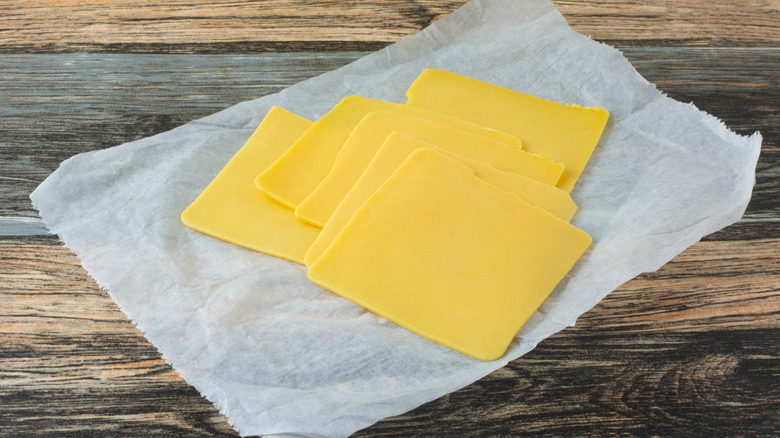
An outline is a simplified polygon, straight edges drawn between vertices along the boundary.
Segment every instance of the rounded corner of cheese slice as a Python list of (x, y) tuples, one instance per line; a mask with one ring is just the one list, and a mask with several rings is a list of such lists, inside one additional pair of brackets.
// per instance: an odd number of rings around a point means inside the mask
[(188, 205), (181, 213), (179, 217), (180, 221), (185, 225), (190, 228), (195, 229), (196, 224), (195, 222), (194, 211), (198, 208), (197, 203), (198, 205), (198, 197), (193, 202)]
[(308, 275), (311, 280), (428, 339), (480, 360), (491, 360), (501, 356), (521, 328), (586, 250), (592, 240), (588, 234), (515, 196), (481, 180), (466, 165), (427, 148), (415, 151), (359, 208), (325, 251), (309, 268)]
[(287, 151), (257, 177), (257, 186), (272, 198), (294, 209), (311, 193), (328, 173), (341, 147), (357, 123), (368, 113), (375, 110), (392, 108), (401, 104), (352, 95), (344, 98), (310, 126)]
[(181, 214), (181, 220), (187, 226), (197, 231), (243, 247), (299, 263), (303, 263), (306, 252), (319, 234), (319, 229), (300, 222), (294, 215), (293, 211), (268, 197), (255, 186), (256, 175), (285, 152), (313, 122), (282, 108), (273, 107), (244, 145), (206, 188)]
[(427, 69), (407, 89), (407, 105), (418, 106), (475, 122), (505, 132), (516, 135), (522, 139), (525, 151), (537, 153), (564, 164), (565, 168), (557, 186), (568, 192), (572, 190), (601, 137), (609, 117), (609, 112), (602, 108), (568, 105), (534, 96), (515, 90), (443, 70)]

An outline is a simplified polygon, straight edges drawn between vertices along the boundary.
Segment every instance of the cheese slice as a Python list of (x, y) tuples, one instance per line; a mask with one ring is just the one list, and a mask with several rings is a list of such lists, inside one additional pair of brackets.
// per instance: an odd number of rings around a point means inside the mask
[(320, 230), (297, 219), (292, 211), (264, 195), (253, 185), (256, 175), (275, 161), (311, 126), (312, 122), (279, 107), (273, 107), (246, 143), (193, 203), (182, 212), (181, 219), (188, 227), (206, 234), (254, 250), (303, 264), (305, 254), (318, 235)]
[(312, 281), (430, 340), (480, 360), (494, 360), (502, 356), (517, 333), (589, 246), (591, 239), (585, 232), (476, 177), (468, 167), (435, 151), (423, 149), (412, 154), (357, 212), (321, 257), (309, 268), (308, 275)]
[(429, 119), (452, 125), (464, 130), (495, 139), (509, 144), (520, 145), (520, 141), (516, 137), (442, 114), (415, 107), (356, 96), (350, 96), (345, 98), (330, 111), (318, 120), (296, 142), (292, 148), (255, 179), (257, 187), (279, 202), (293, 209), (318, 186), (330, 171), (343, 144), (349, 136), (353, 129), (364, 116), (373, 111), (393, 111)]
[(408, 157), (417, 150), (423, 148), (433, 149), (468, 165), (478, 177), (502, 189), (515, 194), (532, 204), (549, 211), (561, 219), (568, 221), (577, 209), (568, 193), (553, 186), (530, 179), (517, 174), (501, 171), (484, 162), (463, 156), (403, 134), (393, 132), (387, 139), (358, 180), (341, 202), (305, 256), (305, 263), (310, 266), (321, 256), (356, 212), (367, 200)]
[(605, 109), (561, 104), (445, 71), (427, 68), (414, 82), (407, 92), (407, 104), (422, 107), (467, 120), (518, 136), (522, 141), (525, 150), (565, 164), (565, 170), (557, 186), (567, 191), (571, 191), (583, 170), (599, 139), (609, 116)]
[(569, 222), (578, 208), (568, 192), (549, 184), (544, 183), (517, 173), (502, 171), (485, 162), (466, 157), (433, 145), (433, 149), (441, 153), (465, 164), (473, 170), (476, 176), (501, 189), (514, 194), (530, 204), (544, 209), (562, 220)]
[(436, 144), (459, 154), (487, 162), (498, 169), (519, 173), (548, 184), (556, 184), (563, 171), (563, 165), (527, 153), (505, 144), (489, 138), (464, 131), (455, 127), (434, 121), (397, 113), (380, 111), (369, 113), (359, 122), (344, 144), (330, 172), (314, 191), (297, 206), (296, 215), (303, 220), (320, 227), (324, 226), (335, 209), (357, 180), (390, 133), (395, 132), (405, 133), (427, 142)]

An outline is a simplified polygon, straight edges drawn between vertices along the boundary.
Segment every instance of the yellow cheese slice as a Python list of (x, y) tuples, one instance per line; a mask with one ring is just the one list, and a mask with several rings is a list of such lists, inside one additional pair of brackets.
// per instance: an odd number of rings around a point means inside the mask
[(556, 184), (563, 171), (563, 165), (527, 153), (498, 141), (434, 121), (397, 113), (380, 111), (368, 114), (358, 123), (344, 144), (330, 172), (314, 191), (297, 206), (296, 214), (300, 219), (320, 227), (324, 226), (335, 209), (360, 176), (389, 134), (393, 132), (405, 133), (427, 142), (433, 143), (459, 154), (487, 162), (499, 169), (522, 174), (549, 184)]
[(269, 254), (303, 264), (305, 254), (318, 235), (320, 230), (297, 219), (292, 211), (269, 198), (255, 187), (254, 180), (257, 174), (276, 160), (309, 128), (312, 122), (278, 107), (274, 107), (268, 113), (259, 126), (245, 144), (194, 202), (183, 211), (180, 219), (190, 228), (223, 240), (254, 250)]
[(428, 339), (480, 360), (494, 360), (502, 356), (517, 333), (590, 245), (590, 236), (573, 226), (476, 177), (468, 167), (435, 151), (424, 149), (413, 153), (357, 212), (321, 257), (309, 268), (308, 275), (312, 281)]
[(498, 170), (484, 162), (466, 157), (400, 133), (392, 133), (387, 139), (358, 180), (339, 205), (307, 253), (305, 259), (306, 265), (312, 265), (325, 251), (356, 212), (365, 202), (410, 155), (420, 148), (431, 148), (443, 154), (462, 162), (472, 168), (475, 174), (480, 178), (502, 189), (520, 196), (530, 203), (540, 207), (567, 221), (571, 218), (577, 208), (568, 193), (552, 186), (519, 175)]
[(393, 111), (429, 119), (452, 125), (464, 130), (486, 136), (510, 144), (520, 145), (520, 141), (515, 137), (465, 121), (417, 107), (371, 99), (358, 96), (350, 96), (345, 98), (330, 111), (322, 117), (294, 144), (292, 148), (255, 179), (257, 187), (276, 200), (293, 209), (320, 184), (330, 171), (339, 151), (353, 129), (364, 116), (373, 111)]
[(559, 188), (516, 173), (499, 170), (487, 163), (460, 155), (434, 145), (433, 149), (467, 165), (473, 170), (476, 176), (501, 189), (514, 194), (532, 205), (537, 206), (549, 212), (562, 220), (569, 222), (578, 208), (572, 199), (569, 193)]
[(561, 104), (445, 71), (427, 68), (415, 81), (407, 91), (407, 104), (422, 107), (467, 120), (518, 136), (522, 140), (524, 150), (541, 155), (564, 164), (566, 168), (557, 186), (570, 192), (583, 170), (599, 139), (609, 116), (605, 109)]

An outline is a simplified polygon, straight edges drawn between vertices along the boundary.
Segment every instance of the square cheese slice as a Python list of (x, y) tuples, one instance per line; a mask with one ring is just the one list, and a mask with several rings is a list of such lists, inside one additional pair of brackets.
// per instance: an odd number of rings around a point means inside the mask
[(565, 170), (557, 186), (567, 191), (571, 191), (595, 148), (609, 117), (609, 113), (605, 109), (561, 104), (438, 69), (426, 69), (414, 82), (407, 91), (407, 104), (422, 107), (467, 120), (518, 136), (522, 141), (525, 150), (565, 164)]
[(516, 148), (490, 138), (464, 131), (453, 126), (417, 117), (391, 112), (378, 111), (370, 113), (359, 122), (343, 145), (330, 172), (314, 191), (297, 206), (296, 215), (301, 219), (317, 226), (323, 227), (341, 201), (360, 176), (389, 134), (393, 132), (405, 133), (427, 142), (439, 145), (456, 153), (484, 161), (501, 170), (519, 173), (548, 184), (556, 184), (564, 169), (562, 164), (534, 156)]
[(255, 187), (254, 180), (256, 175), (275, 161), (311, 126), (312, 122), (279, 107), (273, 107), (246, 143), (200, 195), (182, 213), (181, 220), (190, 228), (237, 245), (303, 264), (305, 254), (320, 232), (319, 228), (303, 223), (295, 217), (294, 212), (269, 198)]
[(508, 144), (521, 145), (516, 137), (465, 121), (419, 107), (415, 107), (357, 96), (349, 96), (340, 101), (337, 105), (313, 124), (295, 143), (289, 150), (267, 169), (256, 178), (256, 186), (279, 202), (293, 209), (318, 186), (330, 171), (342, 146), (354, 128), (368, 113), (376, 111), (392, 111), (428, 119), (455, 126), (461, 129), (501, 141)]
[(308, 275), (312, 281), (430, 340), (480, 360), (495, 360), (502, 356), (517, 333), (589, 246), (592, 240), (585, 232), (476, 177), (468, 167), (437, 152), (423, 149), (414, 153), (361, 207), (321, 257), (309, 268)]
[(409, 156), (419, 149), (432, 149), (468, 165), (478, 177), (502, 189), (519, 196), (530, 203), (546, 210), (567, 222), (578, 208), (568, 193), (551, 185), (542, 183), (518, 174), (498, 170), (486, 162), (467, 157), (398, 132), (390, 134), (358, 180), (337, 207), (325, 226), (305, 256), (305, 264), (312, 265), (329, 246), (355, 213), (365, 202)]

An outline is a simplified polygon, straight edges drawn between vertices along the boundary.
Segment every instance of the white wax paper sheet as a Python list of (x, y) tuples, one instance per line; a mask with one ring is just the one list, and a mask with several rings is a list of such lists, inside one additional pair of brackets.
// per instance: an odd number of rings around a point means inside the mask
[[(180, 374), (218, 407), (242, 435), (346, 436), (387, 416), (399, 414), (471, 383), (532, 349), (539, 341), (568, 326), (616, 287), (641, 273), (655, 270), (705, 235), (739, 220), (750, 198), (761, 140), (759, 133), (744, 138), (729, 131), (721, 122), (689, 105), (670, 100), (639, 75), (618, 51), (570, 30), (563, 18), (547, 0), (474, 0), (418, 34), (335, 71), (297, 84), (279, 93), (243, 103), (159, 135), (67, 159), (31, 196), (47, 225), (80, 257), (85, 268), (145, 333)], [(592, 247), (519, 334), (502, 360), (485, 364), (419, 337), (309, 282), (303, 266), (234, 246), (185, 228), (178, 216), (240, 148), (273, 104), (314, 120), (342, 98), (352, 93), (401, 103), (412, 80), (426, 67), (440, 68), (559, 102), (604, 107), (612, 114), (604, 135), (572, 196), (580, 208), (572, 222), (595, 238)]]

